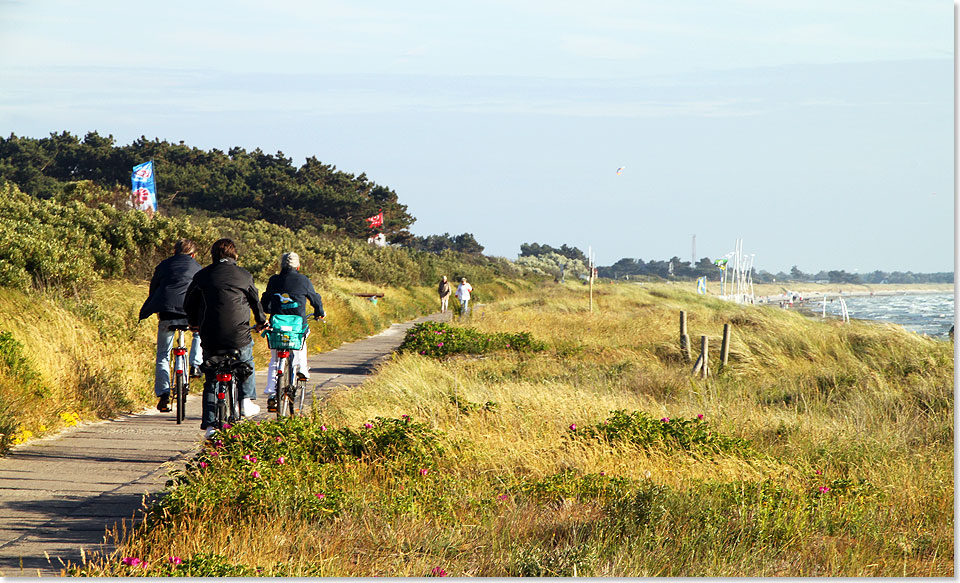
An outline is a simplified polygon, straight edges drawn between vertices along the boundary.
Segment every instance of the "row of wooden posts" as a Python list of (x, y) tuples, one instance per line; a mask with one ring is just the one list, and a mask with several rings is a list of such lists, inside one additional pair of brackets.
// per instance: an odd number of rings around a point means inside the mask
[[(701, 352), (694, 365), (692, 371), (693, 375), (699, 375), (703, 378), (707, 378), (710, 374), (708, 363), (708, 337), (705, 335), (701, 335)], [(680, 344), (684, 359), (687, 363), (692, 362), (690, 338), (687, 332), (687, 326), (686, 311), (680, 310)], [(730, 324), (724, 324), (721, 348), (721, 359), (720, 370), (722, 371), (727, 365), (729, 354)]]

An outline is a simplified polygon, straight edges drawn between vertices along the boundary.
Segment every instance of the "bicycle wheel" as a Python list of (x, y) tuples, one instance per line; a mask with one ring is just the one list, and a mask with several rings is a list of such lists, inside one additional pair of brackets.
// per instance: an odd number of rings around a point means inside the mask
[(186, 390), (184, 384), (184, 376), (182, 372), (175, 372), (174, 383), (172, 390), (174, 401), (175, 415), (177, 424), (181, 424), (185, 417), (184, 412), (185, 397), (184, 397)]
[(293, 369), (293, 360), (292, 356), (288, 356), (283, 363), (283, 369), (277, 391), (277, 408), (278, 418), (280, 418), (291, 415), (292, 411)]
[(238, 405), (234, 391), (235, 382), (231, 381), (222, 383), (227, 386), (222, 387), (226, 395), (228, 415), (227, 416), (227, 421), (232, 424), (239, 421)]

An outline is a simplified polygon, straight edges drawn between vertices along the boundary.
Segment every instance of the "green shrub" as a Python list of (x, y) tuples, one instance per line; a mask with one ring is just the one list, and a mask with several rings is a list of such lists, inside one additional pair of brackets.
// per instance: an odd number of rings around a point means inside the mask
[(723, 435), (705, 421), (701, 415), (694, 419), (676, 418), (665, 418), (657, 419), (641, 411), (628, 412), (624, 410), (612, 411), (611, 416), (597, 424), (580, 427), (571, 424), (571, 437), (582, 439), (592, 439), (610, 442), (625, 442), (644, 447), (658, 446), (667, 448), (708, 452), (721, 452), (748, 455), (752, 453), (749, 442), (740, 438)]
[(510, 350), (518, 352), (543, 351), (546, 347), (545, 343), (533, 338), (529, 332), (484, 334), (472, 328), (452, 326), (439, 322), (423, 322), (411, 328), (399, 348), (399, 352), (410, 352), (437, 358), (455, 354), (483, 354), (497, 350)]

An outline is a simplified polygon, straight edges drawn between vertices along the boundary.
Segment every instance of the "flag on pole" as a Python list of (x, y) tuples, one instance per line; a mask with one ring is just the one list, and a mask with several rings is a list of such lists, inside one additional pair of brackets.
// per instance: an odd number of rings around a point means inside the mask
[(706, 294), (706, 284), (707, 278), (708, 277), (704, 276), (697, 279), (697, 294)]
[(719, 269), (724, 270), (725, 270), (728, 262), (728, 259), (723, 258), (721, 259), (717, 259), (713, 262)]
[(155, 212), (157, 209), (157, 200), (153, 166), (153, 162), (151, 161), (133, 167), (132, 177), (132, 187), (134, 207), (139, 210), (151, 210)]
[(370, 223), (368, 226), (369, 228), (382, 227), (384, 219), (382, 209), (381, 209), (379, 213), (371, 217), (364, 219)]

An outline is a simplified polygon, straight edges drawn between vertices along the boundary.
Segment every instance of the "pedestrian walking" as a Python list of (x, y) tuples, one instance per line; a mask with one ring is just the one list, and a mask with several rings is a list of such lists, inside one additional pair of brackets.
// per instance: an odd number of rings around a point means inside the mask
[(456, 294), (461, 303), (461, 316), (466, 315), (468, 311), (468, 306), (473, 288), (467, 281), (466, 277), (463, 277), (457, 289)]
[(448, 299), (452, 292), (447, 276), (443, 275), (438, 287), (438, 293), (441, 305), (441, 313), (446, 312), (448, 305)]

